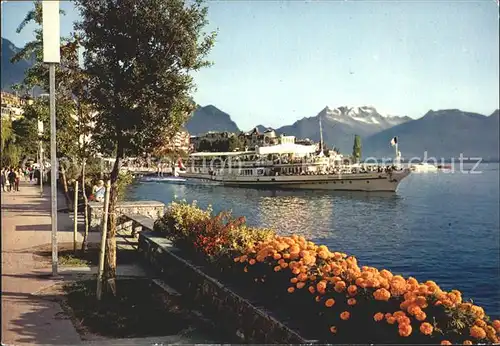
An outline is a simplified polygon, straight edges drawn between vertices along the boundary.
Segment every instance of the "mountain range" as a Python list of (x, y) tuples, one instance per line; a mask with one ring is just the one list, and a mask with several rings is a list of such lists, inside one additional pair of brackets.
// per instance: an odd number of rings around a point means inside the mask
[[(394, 156), (394, 150), (388, 142), (397, 135), (400, 149), (404, 158), (423, 157), (426, 150), (428, 156), (448, 158), (457, 157), (462, 153), (466, 157), (482, 157), (489, 160), (499, 160), (499, 110), (488, 116), (454, 109), (430, 111), (420, 118), (414, 119), (404, 116), (383, 116), (373, 106), (350, 107), (343, 106), (335, 108), (324, 107), (317, 115), (300, 119), (291, 124), (274, 129), (279, 134), (293, 135), (299, 138), (308, 138), (316, 142), (320, 140), (319, 122), (321, 118), (324, 142), (330, 147), (336, 147), (346, 154), (351, 153), (355, 134), (361, 135), (363, 150), (363, 157), (373, 156), (380, 157)], [(197, 135), (212, 131), (240, 132), (240, 130), (229, 114), (212, 105), (199, 106), (185, 126), (191, 135)], [(2, 55), (1, 76), (2, 90), (10, 91), (12, 85), (23, 81), (25, 70), (32, 66), (32, 61), (24, 60), (14, 64), (9, 61), (20, 49), (7, 39), (2, 38)], [(261, 133), (268, 128), (261, 124), (256, 126)]]
[[(383, 116), (373, 106), (364, 106), (360, 107), (340, 107), (333, 109), (326, 107), (315, 116), (302, 118), (290, 125), (283, 126), (276, 129), (277, 134), (293, 135), (299, 138), (308, 138), (315, 141), (320, 139), (319, 123), (321, 118), (324, 142), (330, 147), (338, 147), (343, 154), (351, 154), (355, 133), (362, 137), (363, 157), (394, 157), (394, 149), (390, 145), (390, 140), (394, 137), (398, 136), (399, 148), (403, 157), (408, 159), (412, 157), (424, 158), (426, 151), (428, 157), (435, 157), (440, 160), (459, 156), (470, 157), (481, 157), (485, 160), (499, 160), (499, 109), (488, 116), (454, 109), (429, 111), (421, 118), (415, 119), (405, 116)], [(239, 132), (240, 130), (228, 114), (212, 105), (198, 108), (186, 126), (190, 133), (197, 134), (213, 131)], [(263, 124), (255, 126), (261, 133), (267, 129)]]
[(7, 91), (12, 91), (11, 86), (18, 83), (22, 82), (24, 78), (24, 74), (27, 69), (33, 65), (33, 61), (28, 60), (24, 59), (16, 63), (11, 62), (12, 57), (22, 49), (17, 47), (9, 40), (2, 37), (1, 48), (1, 89)]

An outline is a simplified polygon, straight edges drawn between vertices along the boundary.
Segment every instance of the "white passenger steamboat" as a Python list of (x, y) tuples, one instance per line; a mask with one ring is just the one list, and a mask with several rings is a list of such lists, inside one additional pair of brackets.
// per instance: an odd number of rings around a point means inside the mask
[(398, 165), (387, 167), (375, 165), (351, 164), (349, 160), (338, 154), (325, 156), (321, 149), (317, 155), (318, 148), (313, 145), (306, 145), (294, 144), (294, 136), (282, 136), (280, 144), (271, 146), (257, 147), (253, 150), (230, 152), (200, 152), (191, 154), (185, 166), (180, 161), (178, 173), (181, 177), (214, 181), (228, 186), (261, 188), (325, 190), (382, 191), (396, 191), (399, 184), (411, 171), (406, 168), (399, 168)]

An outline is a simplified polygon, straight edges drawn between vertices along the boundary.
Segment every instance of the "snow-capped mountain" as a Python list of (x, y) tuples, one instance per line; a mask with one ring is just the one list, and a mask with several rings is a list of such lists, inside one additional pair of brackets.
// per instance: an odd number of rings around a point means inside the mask
[(386, 128), (401, 124), (402, 123), (411, 120), (409, 117), (389, 116), (382, 116), (375, 108), (371, 106), (351, 107), (343, 106), (333, 109), (332, 109), (327, 106), (317, 115), (342, 123), (353, 125), (357, 123), (361, 123), (373, 125), (382, 128)]
[(319, 141), (319, 119), (321, 118), (323, 130), (323, 137), (325, 142), (330, 145), (334, 145), (342, 151), (347, 153), (352, 151), (353, 139), (355, 134), (361, 135), (362, 139), (384, 130), (411, 120), (409, 117), (389, 116), (383, 116), (372, 106), (351, 107), (345, 106), (338, 107), (333, 109), (327, 106), (320, 111), (316, 116), (304, 118), (295, 122), (294, 124), (282, 127), (276, 130), (279, 133), (284, 133), (302, 138), (309, 138), (316, 141)]

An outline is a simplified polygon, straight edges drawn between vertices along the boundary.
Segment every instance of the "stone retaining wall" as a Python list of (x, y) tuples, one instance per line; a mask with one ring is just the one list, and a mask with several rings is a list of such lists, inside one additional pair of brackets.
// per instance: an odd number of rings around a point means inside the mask
[(298, 334), (265, 312), (237, 294), (220, 282), (204, 273), (200, 268), (182, 258), (182, 253), (168, 240), (162, 237), (156, 236), (154, 232), (142, 231), (139, 236), (139, 251), (149, 264), (157, 270), (166, 282), (193, 301), (207, 317), (212, 319), (216, 326), (223, 328), (224, 332), (239, 336), (242, 341), (249, 343), (287, 344), (294, 343), (306, 344), (314, 342), (306, 340)]
[[(133, 201), (129, 202), (119, 202), (116, 208), (116, 211), (119, 216), (125, 214), (133, 214), (146, 216), (156, 220), (159, 216), (163, 216), (165, 212), (165, 204), (157, 201)], [(90, 223), (89, 227), (91, 231), (100, 231), (103, 213), (103, 202), (89, 202)]]

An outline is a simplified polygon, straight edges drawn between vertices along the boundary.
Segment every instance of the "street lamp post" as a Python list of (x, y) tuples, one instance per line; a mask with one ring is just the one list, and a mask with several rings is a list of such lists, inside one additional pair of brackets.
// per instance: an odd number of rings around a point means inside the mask
[(43, 123), (40, 119), (38, 122), (39, 148), (39, 176), (40, 192), (40, 196), (43, 197), (43, 170), (44, 166), (43, 161), (43, 143), (42, 138), (44, 129), (43, 128)]
[(58, 277), (58, 259), (57, 236), (57, 165), (56, 128), (55, 97), (55, 66), (60, 63), (60, 29), (59, 6), (59, 1), (52, 1), (44, 0), (42, 3), (42, 21), (43, 41), (43, 58), (44, 62), (49, 64), (50, 103), (50, 142), (51, 164), (51, 196), (52, 246), (52, 276)]

